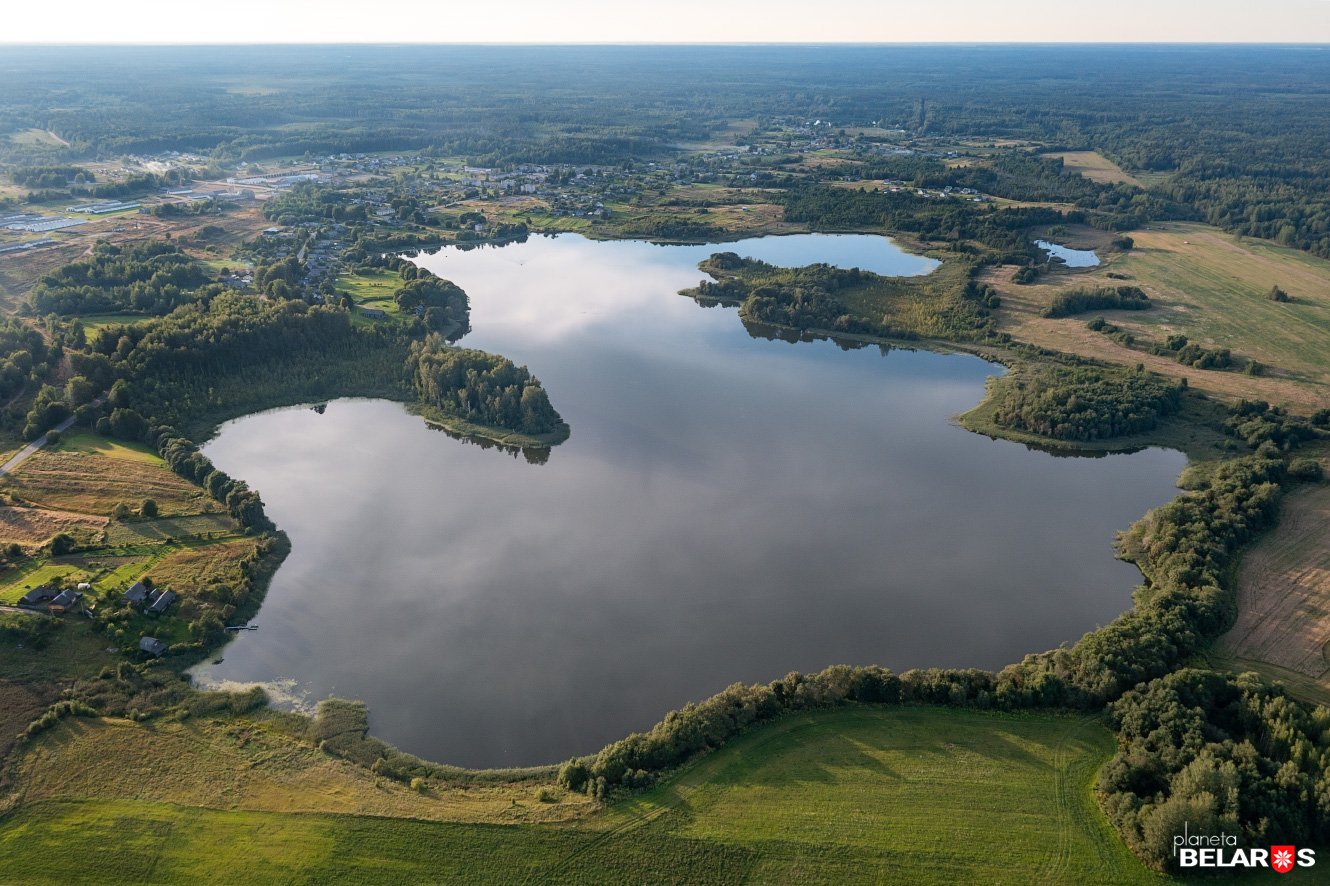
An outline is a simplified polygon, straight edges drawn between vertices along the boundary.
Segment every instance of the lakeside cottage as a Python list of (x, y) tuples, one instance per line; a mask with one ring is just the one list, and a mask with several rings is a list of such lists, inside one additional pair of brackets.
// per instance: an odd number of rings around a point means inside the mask
[(164, 642), (157, 638), (145, 636), (140, 641), (139, 647), (141, 651), (160, 658), (167, 651), (168, 645)]
[(155, 614), (160, 614), (166, 611), (166, 610), (176, 598), (174, 592), (167, 590), (158, 590), (153, 592), (149, 599), (149, 604), (146, 611)]

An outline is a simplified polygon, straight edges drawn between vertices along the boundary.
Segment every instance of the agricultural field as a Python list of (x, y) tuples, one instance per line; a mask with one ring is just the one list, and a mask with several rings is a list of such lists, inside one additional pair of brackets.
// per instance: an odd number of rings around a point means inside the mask
[(0, 823), (0, 866), (20, 883), (67, 879), (80, 871), (80, 858), (98, 851), (100, 881), (281, 882), (294, 878), (364, 883), (416, 881), (510, 882), (519, 877), (551, 882), (700, 882), (873, 880), (917, 883), (1156, 882), (1117, 840), (1091, 796), (1091, 780), (1113, 749), (1111, 734), (1092, 719), (1053, 715), (1010, 715), (945, 709), (858, 707), (791, 716), (755, 730), (646, 793), (597, 811), (581, 795), (545, 794), (533, 783), (431, 788), (419, 793), (328, 758), (287, 734), (282, 715), (188, 721), (152, 729), (153, 758), (142, 756), (147, 727), (120, 721), (68, 720), (23, 757), (16, 774), (22, 807)]
[[(1201, 224), (1169, 224), (1131, 233), (1136, 245), (1129, 253), (1100, 253), (1108, 261), (1089, 271), (1064, 271), (1043, 275), (1035, 285), (1020, 286), (1011, 282), (1012, 268), (990, 270), (985, 278), (1001, 290), (1003, 302), (998, 314), (1000, 327), (1020, 340), (1125, 365), (1141, 363), (1154, 372), (1187, 379), (1191, 386), (1226, 400), (1259, 398), (1312, 411), (1330, 401), (1330, 309), (1330, 262), (1259, 239), (1239, 238)], [(1236, 357), (1259, 360), (1266, 368), (1261, 376), (1184, 367), (1171, 358), (1129, 348), (1086, 328), (1086, 322), (1099, 314), (1138, 338), (1161, 344), (1168, 335), (1179, 333), (1204, 346), (1231, 349)], [(1039, 316), (1055, 295), (1074, 286), (1137, 285), (1150, 296), (1155, 306), (1145, 311), (1096, 311), (1056, 320)], [(1292, 296), (1289, 303), (1272, 302), (1266, 295), (1277, 284)]]
[(1071, 151), (1050, 153), (1043, 156), (1062, 159), (1065, 169), (1077, 171), (1092, 181), (1103, 184), (1125, 183), (1139, 187), (1144, 187), (1140, 179), (1125, 171), (1110, 159), (1095, 151)]
[(221, 508), (203, 490), (166, 470), (160, 459), (142, 449), (104, 441), (102, 449), (94, 451), (77, 441), (70, 445), (41, 450), (0, 482), (0, 490), (12, 503), (52, 510), (76, 512), (107, 517), (121, 502), (133, 508), (148, 497), (154, 500), (163, 516), (215, 512)]
[(1267, 534), (1244, 555), (1238, 577), (1238, 618), (1232, 629), (1216, 643), (1215, 658), (1237, 670), (1258, 670), (1286, 683), (1294, 692), (1323, 704), (1330, 703), (1330, 591), (1330, 494), (1330, 485), (1319, 484), (1301, 488), (1284, 499), (1278, 530)]
[(25, 507), (0, 506), (0, 539), (38, 546), (43, 545), (59, 533), (69, 533), (76, 538), (90, 540), (100, 537), (108, 522), (107, 518), (74, 512)]

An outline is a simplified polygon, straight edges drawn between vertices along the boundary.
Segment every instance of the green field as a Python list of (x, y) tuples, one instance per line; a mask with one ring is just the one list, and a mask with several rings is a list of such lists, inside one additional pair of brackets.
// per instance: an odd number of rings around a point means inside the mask
[(56, 450), (77, 452), (131, 460), (147, 464), (159, 465), (164, 464), (156, 451), (144, 444), (127, 442), (84, 431), (72, 431), (62, 435)]
[(1111, 734), (1092, 719), (1051, 715), (1014, 715), (936, 708), (851, 708), (791, 716), (751, 732), (647, 793), (618, 803), (602, 813), (564, 825), (449, 823), (331, 814), (210, 810), (158, 801), (99, 800), (71, 785), (72, 798), (51, 797), (21, 808), (0, 823), (0, 868), (7, 883), (67, 882), (92, 877), (98, 882), (336, 882), (369, 883), (462, 882), (825, 882), (1140, 883), (1157, 881), (1120, 844), (1091, 797), (1091, 780), (1114, 748)]
[(78, 318), (87, 331), (93, 332), (106, 327), (115, 326), (133, 326), (149, 322), (157, 318), (152, 315), (120, 313), (97, 314), (85, 315)]
[(339, 293), (349, 294), (358, 307), (382, 310), (391, 317), (401, 314), (393, 295), (403, 285), (403, 280), (397, 273), (388, 271), (348, 274), (338, 277), (336, 288)]
[(10, 574), (6, 573), (0, 580), (0, 603), (15, 604), (27, 591), (53, 580), (67, 577), (82, 580), (90, 576), (87, 572), (76, 565), (69, 563), (54, 563), (33, 559)]

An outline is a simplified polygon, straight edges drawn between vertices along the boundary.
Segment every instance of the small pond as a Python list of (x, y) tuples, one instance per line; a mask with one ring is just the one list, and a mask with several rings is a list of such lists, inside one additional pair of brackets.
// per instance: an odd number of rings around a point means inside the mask
[(1091, 250), (1078, 250), (1044, 240), (1036, 240), (1034, 244), (1051, 256), (1058, 259), (1068, 268), (1082, 268), (1098, 266), (1101, 262), (1095, 251)]

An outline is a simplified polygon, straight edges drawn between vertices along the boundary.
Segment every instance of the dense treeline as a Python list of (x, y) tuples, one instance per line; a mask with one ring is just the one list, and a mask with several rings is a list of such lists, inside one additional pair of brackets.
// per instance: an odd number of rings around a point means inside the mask
[(79, 167), (66, 165), (44, 165), (42, 166), (22, 166), (11, 169), (8, 174), (15, 184), (35, 189), (62, 188), (72, 182), (80, 184), (96, 180), (94, 174)]
[(410, 360), (420, 401), (447, 414), (475, 424), (506, 429), (533, 436), (555, 433), (565, 426), (539, 382), (526, 368), (517, 366), (505, 358), (475, 350), (449, 347), (436, 335), (412, 345)]
[(207, 282), (207, 275), (195, 261), (168, 241), (154, 241), (117, 245), (103, 241), (96, 244), (90, 257), (66, 264), (41, 277), (30, 294), (31, 306), (38, 312), (65, 315), (125, 311), (155, 314), (163, 314), (192, 299), (196, 289)]
[(1129, 692), (1110, 707), (1111, 724), (1118, 733), (1119, 751), (1102, 773), (1098, 786), (1105, 810), (1130, 847), (1154, 867), (1177, 871), (1172, 839), (1186, 828), (1191, 834), (1234, 834), (1242, 846), (1323, 844), (1330, 836), (1330, 773), (1325, 739), (1330, 732), (1330, 709), (1301, 704), (1250, 674), (1237, 677), (1199, 670), (1181, 670)]
[(34, 376), (39, 379), (45, 376), (49, 354), (46, 341), (40, 331), (15, 319), (0, 319), (0, 401), (7, 401), (22, 391)]
[(995, 422), (1003, 427), (1062, 440), (1087, 441), (1141, 433), (1155, 428), (1160, 418), (1175, 413), (1181, 405), (1182, 387), (1146, 373), (1102, 369), (1085, 366), (1051, 366), (996, 381), (992, 395)]
[(1056, 318), (1065, 317), (1093, 310), (1147, 310), (1151, 305), (1150, 299), (1143, 290), (1134, 286), (1103, 286), (1101, 287), (1079, 287), (1058, 293), (1042, 313), (1043, 317)]
[(206, 490), (212, 498), (225, 505), (233, 518), (248, 530), (270, 530), (275, 528), (266, 516), (261, 497), (244, 482), (235, 480), (215, 467), (191, 440), (182, 436), (173, 427), (154, 428), (150, 435), (159, 453), (173, 472)]
[(813, 674), (792, 673), (767, 685), (735, 684), (710, 698), (670, 713), (648, 732), (632, 734), (607, 746), (591, 760), (570, 760), (560, 768), (559, 779), (567, 788), (600, 797), (617, 788), (643, 786), (694, 756), (719, 747), (749, 727), (789, 712), (827, 707), (854, 702), (895, 704), (911, 702), (990, 706), (993, 700), (993, 675), (979, 670), (914, 670), (898, 676), (878, 666), (856, 667), (837, 665)]

